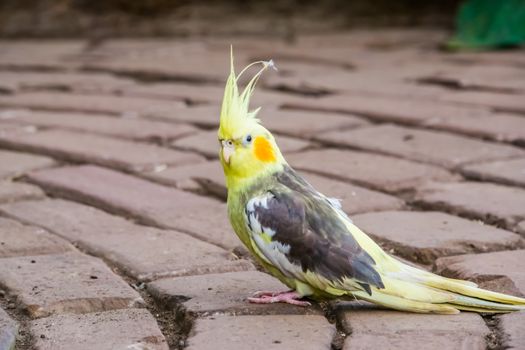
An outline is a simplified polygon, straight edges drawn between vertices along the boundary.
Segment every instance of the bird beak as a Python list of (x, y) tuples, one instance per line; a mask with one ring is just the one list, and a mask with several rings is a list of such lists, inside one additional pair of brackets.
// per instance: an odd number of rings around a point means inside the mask
[(226, 164), (229, 164), (231, 155), (233, 154), (235, 150), (234, 145), (230, 145), (226, 144), (222, 146), (222, 153), (223, 159)]

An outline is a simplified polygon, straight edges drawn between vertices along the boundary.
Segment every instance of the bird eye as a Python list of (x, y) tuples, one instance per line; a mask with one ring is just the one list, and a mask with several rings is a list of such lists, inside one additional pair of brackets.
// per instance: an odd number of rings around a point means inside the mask
[(252, 141), (252, 137), (251, 135), (247, 135), (245, 139), (246, 144), (247, 143), (250, 143)]

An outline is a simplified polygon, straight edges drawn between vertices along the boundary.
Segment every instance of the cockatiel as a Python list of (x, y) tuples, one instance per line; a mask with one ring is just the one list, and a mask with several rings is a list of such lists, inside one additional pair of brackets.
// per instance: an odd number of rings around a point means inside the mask
[[(232, 54), (231, 71), (227, 81), (221, 110), (218, 134), (220, 145), (220, 158), (226, 179), (228, 191), (228, 212), (230, 221), (238, 237), (265, 269), (291, 289), (283, 293), (260, 292), (247, 300), (257, 303), (283, 302), (303, 306), (310, 305), (303, 297), (319, 300), (338, 298), (364, 300), (398, 310), (425, 313), (454, 314), (462, 310), (481, 312), (506, 312), (525, 309), (525, 299), (480, 289), (472, 282), (446, 278), (412, 267), (387, 254), (370, 238), (356, 226), (342, 210), (338, 201), (327, 197), (316, 190), (288, 165), (280, 151), (272, 134), (262, 126), (256, 116), (259, 109), (250, 111), (249, 102), (257, 81), (264, 70), (273, 65), (273, 61), (252, 63), (239, 74), (235, 74)], [(263, 66), (240, 92), (237, 81), (251, 67), (259, 64)]]

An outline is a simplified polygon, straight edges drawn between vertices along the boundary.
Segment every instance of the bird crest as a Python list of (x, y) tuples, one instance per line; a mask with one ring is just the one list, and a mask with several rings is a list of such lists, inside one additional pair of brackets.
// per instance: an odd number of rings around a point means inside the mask
[[(245, 67), (237, 76), (235, 73), (234, 64), (233, 49), (231, 49), (230, 73), (226, 83), (220, 116), (220, 120), (219, 135), (228, 135), (231, 139), (237, 133), (242, 130), (247, 126), (253, 123), (260, 123), (256, 116), (260, 109), (260, 107), (253, 110), (249, 109), (250, 99), (254, 91), (257, 82), (264, 71), (270, 67), (276, 69), (273, 60), (265, 61), (260, 61), (254, 62)], [(238, 84), (240, 78), (247, 70), (258, 64), (262, 65), (261, 69), (253, 76), (244, 88), (242, 92), (240, 92)]]

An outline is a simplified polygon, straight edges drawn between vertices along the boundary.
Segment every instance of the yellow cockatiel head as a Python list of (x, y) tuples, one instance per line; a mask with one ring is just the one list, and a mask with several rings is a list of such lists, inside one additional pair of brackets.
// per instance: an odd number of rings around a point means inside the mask
[[(260, 108), (250, 111), (249, 103), (257, 82), (263, 71), (273, 66), (273, 61), (260, 61), (252, 63), (242, 70), (239, 75), (235, 75), (232, 53), (231, 58), (231, 70), (226, 84), (220, 117), (220, 126), (218, 132), (218, 136), (221, 148), (219, 156), (223, 167), (229, 189), (237, 182), (252, 178), (269, 171), (284, 163), (284, 160), (272, 134), (262, 126), (256, 116)], [(239, 90), (238, 83), (240, 76), (253, 66), (259, 64), (263, 66), (251, 79), (241, 93)]]

